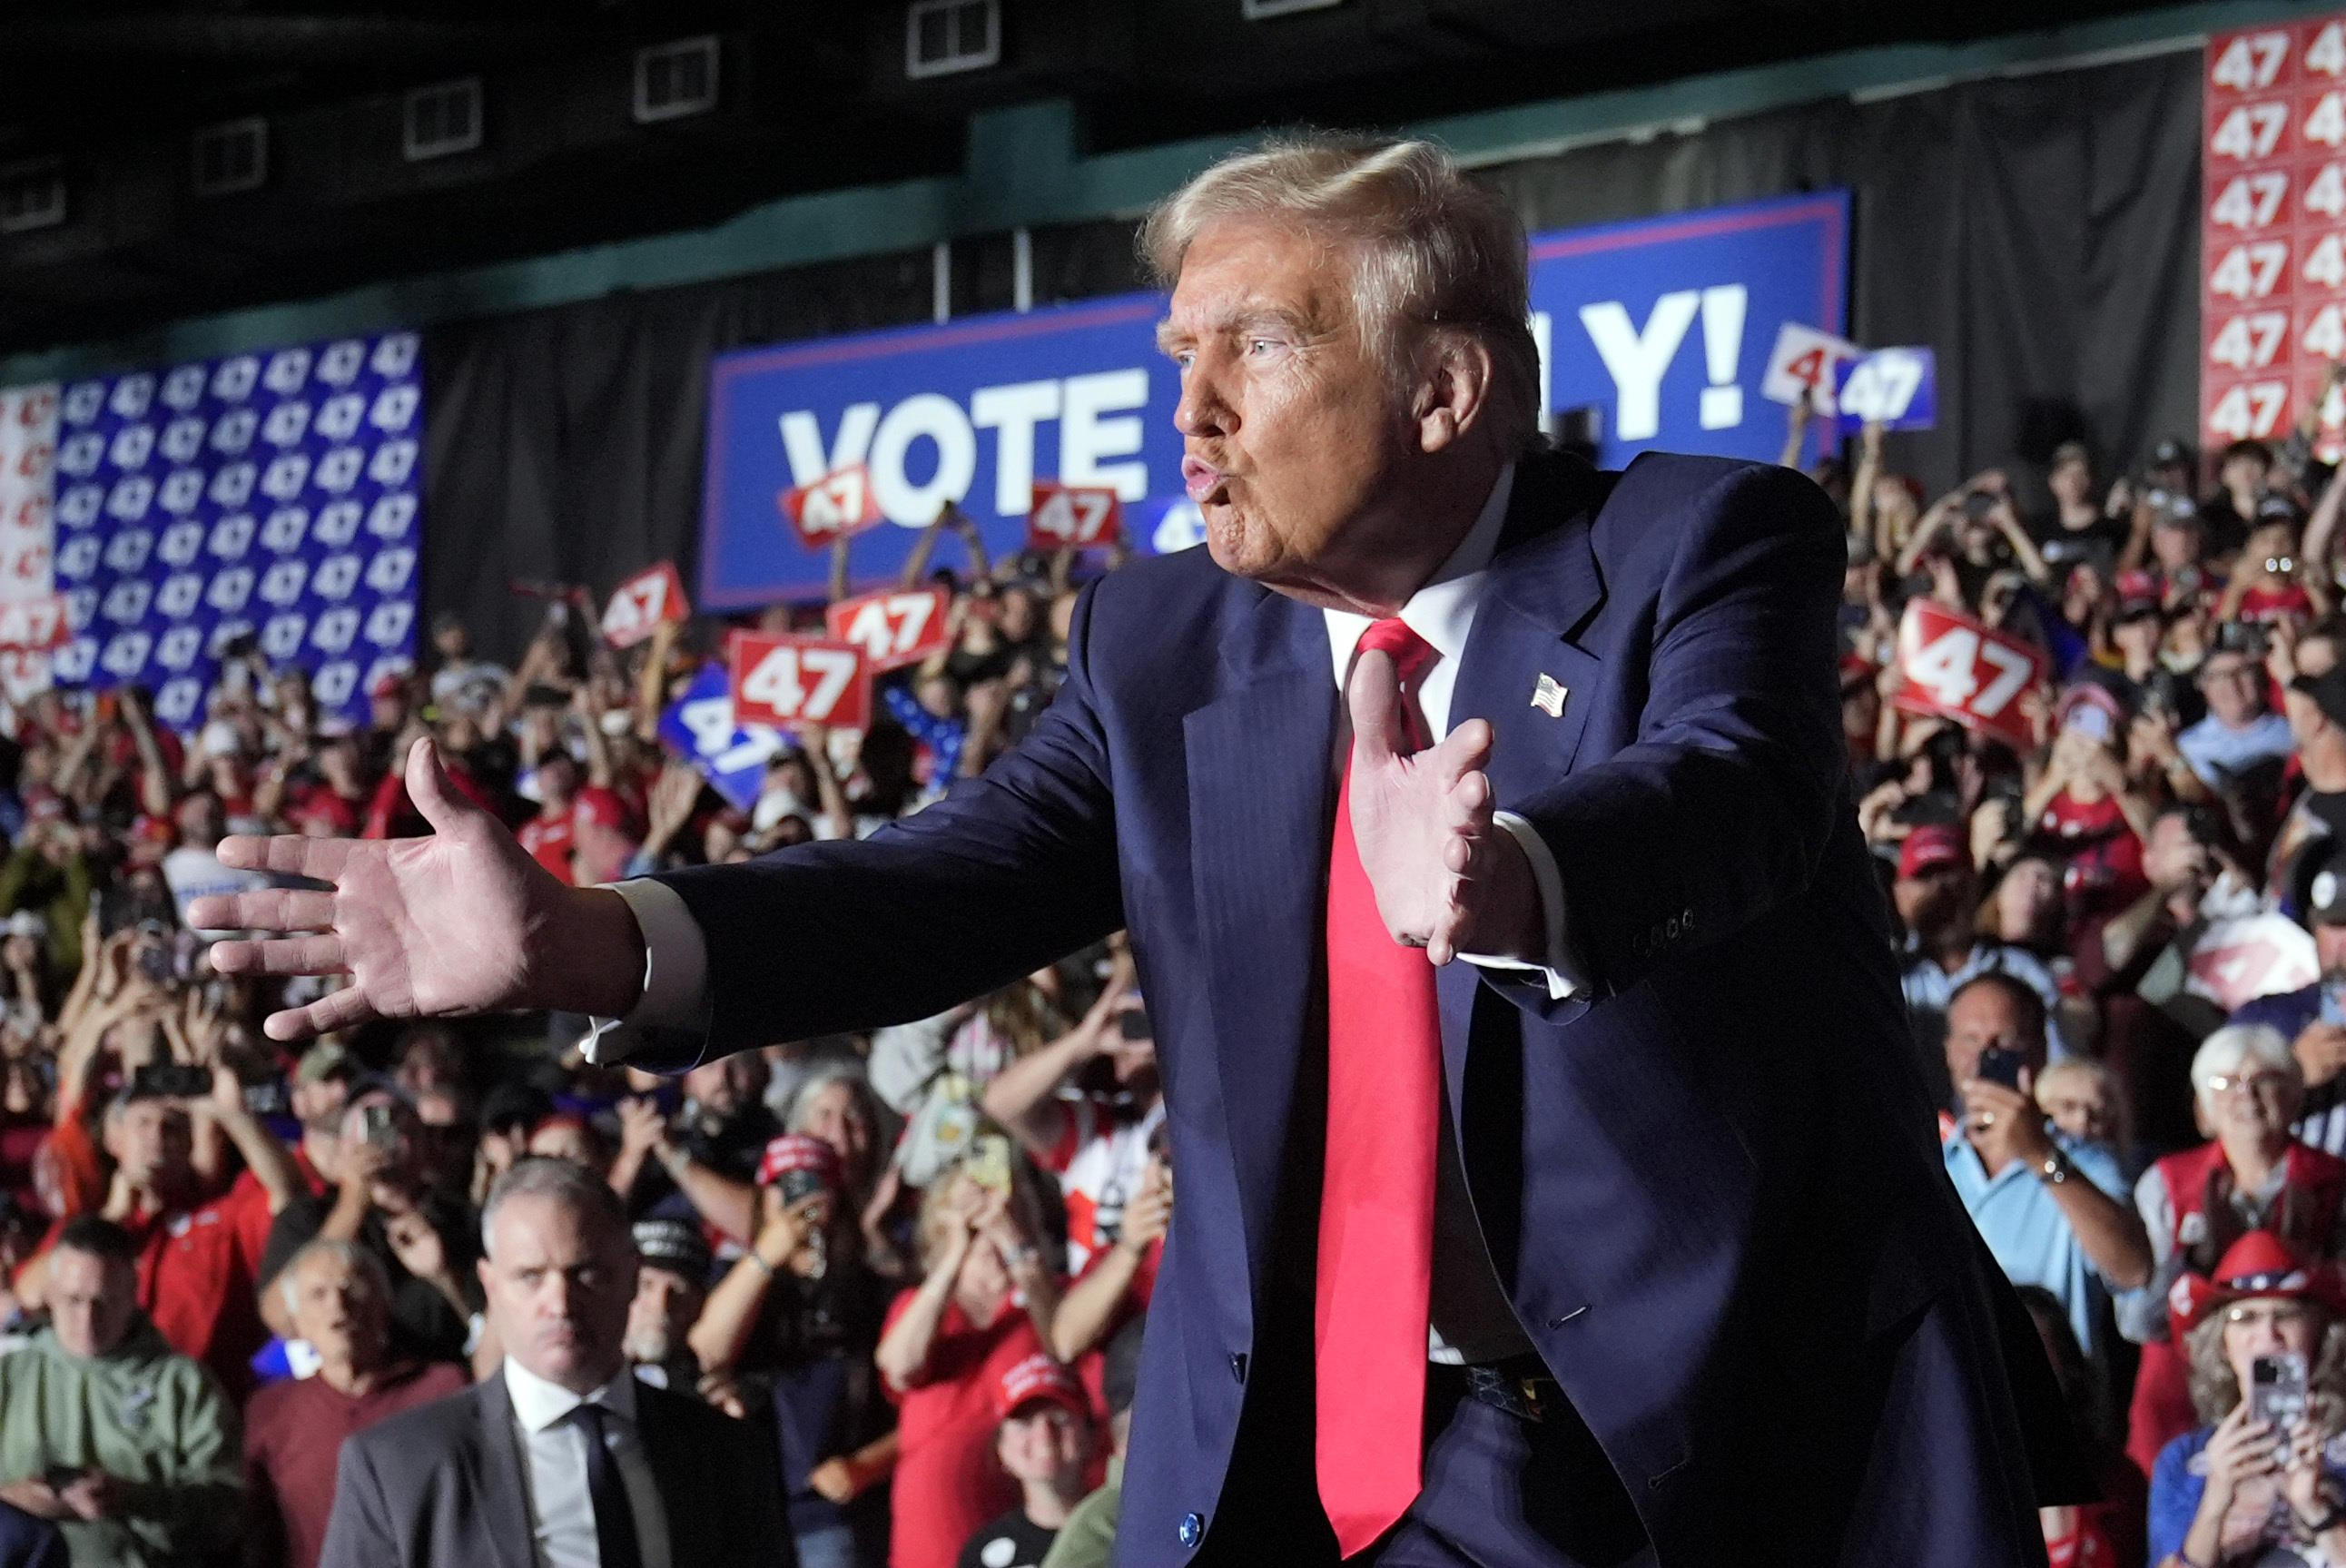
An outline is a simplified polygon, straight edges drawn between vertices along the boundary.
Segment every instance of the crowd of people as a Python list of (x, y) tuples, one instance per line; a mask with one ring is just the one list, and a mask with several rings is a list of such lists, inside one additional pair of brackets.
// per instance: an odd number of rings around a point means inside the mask
[[(1107, 1562), (1142, 1327), (1174, 1198), (1148, 1013), (1118, 943), (1078, 954), (940, 1016), (858, 1037), (779, 1042), (665, 1080), (590, 1062), (584, 1018), (365, 1029), (285, 1054), (259, 1020), (315, 983), (216, 975), (184, 913), (197, 896), (265, 884), (214, 852), (230, 831), (395, 837), (425, 830), (393, 761), (429, 734), (458, 789), (502, 816), (541, 865), (581, 885), (875, 830), (984, 769), (1053, 697), (1075, 596), (1071, 556), (930, 566), (953, 595), (944, 647), (882, 681), (869, 732), (794, 732), (739, 807), (660, 738), (660, 717), (720, 648), (721, 626), (671, 623), (624, 651), (594, 641), (586, 616), (553, 614), (512, 669), (477, 657), (460, 621), (440, 619), (424, 667), (376, 687), (363, 724), (324, 716), (298, 673), (254, 663), (187, 736), (158, 725), (141, 692), (36, 698), (15, 716), (0, 899), (0, 1563), (332, 1564), (429, 1561), (510, 1529), (516, 1560), (637, 1564), (707, 1543), (708, 1443), (760, 1461), (738, 1511), (811, 1568), (1013, 1568)], [(1872, 430), (1811, 471), (1848, 517), (1842, 690), (1851, 788), (1898, 930), (1917, 1066), (1938, 1089), (1947, 1176), (2032, 1311), (2105, 1485), (2102, 1503), (2045, 1511), (2054, 1562), (2181, 1568), (2346, 1560), (2346, 615), (2337, 610), (2346, 491), (2306, 430), (2208, 455), (2167, 442), (2139, 473), (2104, 475), (2082, 443), (1927, 500)], [(1912, 696), (1899, 626), (1917, 600), (2033, 649), (2045, 674), (2015, 698), (2026, 729)], [(454, 1504), (482, 1431), (519, 1431), (536, 1510)], [(799, 629), (814, 612), (778, 607), (760, 629)]]
[[(2029, 1304), (2105, 1486), (2100, 1504), (2045, 1511), (2053, 1561), (2191, 1568), (2346, 1561), (2346, 684), (2338, 530), (2346, 485), (2319, 454), (2310, 421), (2276, 445), (2243, 439), (2202, 457), (2170, 439), (2136, 473), (2107, 474), (2083, 442), (2063, 443), (2042, 469), (1986, 471), (1934, 500), (1889, 464), (1876, 430), (1812, 470), (1849, 518), (1841, 690), (1853, 795), (1896, 919), (1917, 1064), (1939, 1092), (1945, 1169), (1989, 1248)], [(2029, 650), (2039, 670), (2001, 725), (1960, 701), (1987, 683), (1915, 678), (1920, 603), (1955, 618), (1929, 622)]]
[[(519, 1532), (493, 1555), (558, 1563), (795, 1560), (808, 1568), (1106, 1563), (1113, 1541), (1121, 1434), (1170, 1196), (1148, 1016), (1120, 948), (1086, 952), (944, 1015), (866, 1038), (785, 1041), (668, 1079), (592, 1064), (582, 1018), (362, 1030), (287, 1054), (259, 1021), (313, 983), (219, 975), (185, 916), (196, 897), (267, 885), (214, 852), (228, 832), (399, 837), (426, 830), (393, 762), (430, 734), (459, 789), (499, 813), (541, 865), (577, 884), (870, 831), (934, 799), (1022, 735), (1064, 671), (1072, 561), (979, 555), (930, 575), (954, 590), (944, 646), (882, 681), (870, 732), (791, 734), (739, 808), (659, 736), (659, 718), (721, 649), (721, 626), (669, 624), (625, 651), (600, 644), (570, 594), (510, 669), (477, 657), (460, 621), (436, 622), (424, 667), (378, 685), (359, 724), (321, 713), (299, 672), (254, 660), (189, 735), (158, 725), (144, 693), (38, 697), (19, 711), (0, 812), (0, 1562), (270, 1565), (489, 1560), (473, 1528)], [(427, 1465), (474, 1441), (484, 1392), (523, 1433), (535, 1506), (409, 1533), (464, 1473)], [(761, 1457), (772, 1527), (713, 1538), (703, 1516), (758, 1517), (757, 1485), (699, 1455), (675, 1401), (724, 1422), (730, 1451)], [(604, 1451), (643, 1473), (599, 1492)], [(760, 616), (762, 629), (806, 629), (805, 607)], [(705, 1498), (711, 1472), (748, 1498)]]

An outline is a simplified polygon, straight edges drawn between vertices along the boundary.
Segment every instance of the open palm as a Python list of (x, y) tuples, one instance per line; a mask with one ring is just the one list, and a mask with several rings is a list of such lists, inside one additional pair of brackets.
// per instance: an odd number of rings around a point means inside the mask
[(1356, 846), (1386, 927), (1398, 941), (1426, 948), (1433, 962), (1445, 965), (1464, 952), (1526, 957), (1539, 950), (1529, 868), (1513, 837), (1494, 824), (1493, 787), (1485, 772), (1494, 740), (1490, 725), (1480, 718), (1461, 723), (1438, 745), (1412, 752), (1394, 660), (1382, 650), (1362, 651), (1346, 691), (1354, 733), (1350, 763), (1350, 810)]
[(428, 740), (417, 742), (405, 764), (406, 789), (434, 833), (426, 838), (364, 841), (291, 835), (227, 838), (217, 851), (225, 865), (331, 882), (331, 890), (281, 888), (197, 900), (190, 922), (211, 929), (233, 928), (281, 934), (215, 944), (210, 962), (223, 973), (351, 976), (351, 984), (305, 1006), (272, 1013), (264, 1025), (270, 1037), (291, 1041), (380, 1018), (457, 1015), (497, 1010), (572, 1004), (563, 935), (575, 909), (568, 890), (529, 856), (498, 820), (454, 790)]

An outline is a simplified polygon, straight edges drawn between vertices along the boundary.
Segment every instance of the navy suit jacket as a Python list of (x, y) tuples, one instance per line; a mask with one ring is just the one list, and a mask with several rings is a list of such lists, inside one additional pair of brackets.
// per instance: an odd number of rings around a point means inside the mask
[[(1654, 454), (1614, 476), (1555, 453), (1526, 455), (1452, 696), (1450, 720), (1490, 719), (1497, 804), (1529, 820), (1554, 854), (1595, 991), (1568, 1000), (1456, 962), (1440, 974), (1446, 1083), (1479, 1222), (1520, 1320), (1635, 1502), (1663, 1564), (1977, 1563), (2041, 1560), (2026, 1454), (2000, 1347), (2017, 1310), (1943, 1176), (1929, 1100), (1909, 1042), (1886, 914), (1849, 795), (1835, 656), (1843, 535), (1823, 494), (1788, 469)], [(934, 1013), (1126, 925), (1132, 933), (1168, 1099), (1177, 1202), (1148, 1326), (1122, 1508), (1122, 1563), (1260, 1561), (1265, 1532), (1315, 1514), (1310, 1435), (1311, 1268), (1325, 1078), (1321, 934), (1338, 697), (1321, 612), (1229, 575), (1197, 550), (1134, 564), (1093, 586), (1076, 614), (1066, 687), (1025, 742), (943, 802), (876, 835), (668, 877), (707, 936), (713, 1024), (701, 1055)], [(1544, 674), (1569, 689), (1560, 718), (1531, 705)]]

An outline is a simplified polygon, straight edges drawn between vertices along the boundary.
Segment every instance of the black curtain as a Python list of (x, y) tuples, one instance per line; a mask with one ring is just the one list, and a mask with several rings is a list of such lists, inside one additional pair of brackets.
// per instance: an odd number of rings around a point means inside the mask
[[(2194, 50), (2110, 66), (1968, 84), (1862, 105), (1843, 99), (1726, 122), (1697, 134), (1593, 148), (1485, 171), (1515, 197), (1531, 230), (1557, 229), (1844, 185), (1854, 192), (1851, 336), (1870, 345), (1923, 343), (1937, 350), (1941, 377), (1938, 428), (1892, 438), (1891, 462), (1942, 488), (1986, 465), (2008, 464), (2041, 504), (2039, 465), (2060, 439), (2085, 438), (2107, 473), (2137, 465), (2158, 438), (2193, 434), (2198, 401), (2200, 56)], [(426, 602), (464, 616), (486, 653), (512, 658), (537, 620), (537, 607), (507, 589), (517, 577), (586, 583), (600, 596), (641, 565), (673, 556), (692, 582), (699, 530), (708, 361), (728, 348), (928, 321), (934, 294), (930, 254), (921, 251), (649, 292), (437, 328), (427, 333)], [(1034, 236), (1036, 298), (1072, 299), (1141, 287), (1128, 222), (1102, 222)], [(951, 292), (955, 314), (1009, 306), (1008, 237), (956, 243)]]

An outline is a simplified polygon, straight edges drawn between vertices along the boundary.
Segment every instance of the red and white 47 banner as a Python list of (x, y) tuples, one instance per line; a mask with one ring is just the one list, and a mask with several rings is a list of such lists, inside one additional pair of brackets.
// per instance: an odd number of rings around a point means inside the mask
[(1117, 492), (1107, 487), (1066, 486), (1053, 481), (1036, 481), (1033, 486), (1033, 504), (1030, 513), (1029, 547), (1042, 550), (1107, 545), (1116, 543), (1121, 518), (1121, 505)]
[(1920, 598), (1910, 601), (1900, 625), (1898, 646), (1902, 685), (1893, 704), (1904, 712), (1948, 719), (2025, 750), (2035, 744), (2035, 735), (2018, 699), (2045, 677), (2045, 656), (2033, 647), (1939, 604)]
[(600, 623), (601, 635), (615, 648), (626, 648), (648, 638), (661, 623), (678, 623), (689, 618), (690, 609), (675, 564), (665, 561), (621, 583), (609, 602)]
[(860, 464), (839, 469), (812, 483), (782, 493), (779, 504), (801, 542), (811, 549), (820, 549), (869, 530), (885, 520), (874, 499), (868, 469)]
[(945, 645), (950, 596), (944, 588), (934, 586), (903, 590), (884, 590), (834, 603), (826, 611), (826, 629), (831, 638), (854, 645), (863, 655), (870, 669), (883, 672), (917, 663)]
[(733, 637), (730, 649), (731, 694), (737, 723), (774, 727), (817, 724), (854, 730), (868, 729), (871, 721), (872, 685), (860, 650), (849, 643), (801, 636), (770, 636), (744, 633)]
[(54, 649), (69, 640), (71, 634), (67, 601), (63, 596), (51, 594), (34, 598), (0, 601), (0, 649), (43, 651)]

